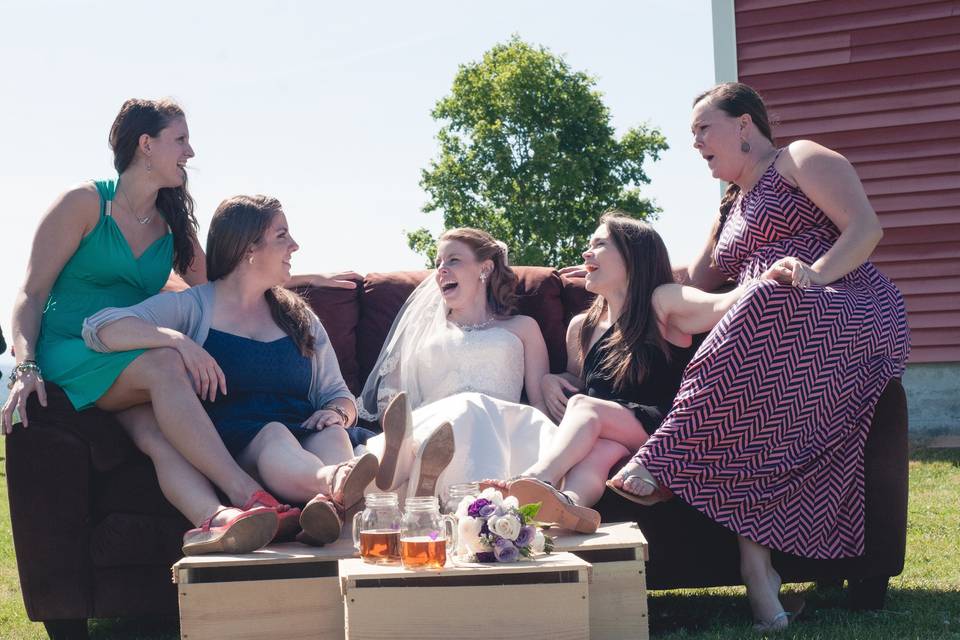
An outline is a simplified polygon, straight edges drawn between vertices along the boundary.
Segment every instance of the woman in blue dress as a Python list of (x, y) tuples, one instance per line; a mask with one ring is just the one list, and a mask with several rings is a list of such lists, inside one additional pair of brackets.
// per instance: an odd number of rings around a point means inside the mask
[(290, 279), (290, 256), (299, 248), (290, 233), (279, 201), (265, 196), (237, 196), (223, 201), (212, 219), (208, 236), (206, 262), (210, 282), (181, 292), (160, 294), (129, 308), (107, 308), (84, 321), (83, 335), (88, 347), (99, 352), (172, 347), (214, 374), (211, 384), (216, 390), (205, 406), (224, 443), (243, 468), (277, 496), (292, 503), (307, 504), (300, 515), (304, 542), (324, 543), (337, 539), (347, 512), (358, 507), (366, 487), (378, 472), (377, 458), (371, 454), (355, 458), (346, 429), (356, 421), (356, 402), (343, 380), (332, 346), (318, 318), (301, 298), (283, 287)]

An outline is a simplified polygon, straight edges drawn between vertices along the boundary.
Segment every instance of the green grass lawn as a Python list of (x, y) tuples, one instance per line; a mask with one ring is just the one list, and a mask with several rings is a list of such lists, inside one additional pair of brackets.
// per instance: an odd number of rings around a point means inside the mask
[[(833, 639), (855, 640), (960, 638), (960, 466), (960, 449), (932, 449), (914, 445), (911, 452), (909, 517), (906, 566), (902, 575), (892, 579), (885, 612), (850, 612), (843, 608), (843, 593), (838, 589), (817, 590), (811, 585), (788, 585), (785, 589), (802, 592), (809, 602), (803, 617), (777, 638), (813, 640)], [(652, 636), (672, 640), (729, 640), (756, 636), (749, 628), (749, 610), (742, 588), (710, 589), (651, 593), (649, 606)], [(46, 637), (42, 625), (30, 622), (24, 613), (16, 571), (4, 474), (0, 493), (0, 639), (15, 640)], [(92, 638), (125, 638), (172, 639), (178, 637), (177, 621), (101, 620), (90, 625)], [(0, 458), (4, 458), (4, 445), (0, 441)]]

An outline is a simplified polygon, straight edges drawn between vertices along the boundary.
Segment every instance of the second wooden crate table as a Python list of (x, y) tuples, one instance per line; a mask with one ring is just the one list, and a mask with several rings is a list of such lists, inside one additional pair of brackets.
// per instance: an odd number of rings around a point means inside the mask
[(554, 538), (555, 550), (571, 552), (592, 565), (592, 577), (590, 587), (590, 630), (592, 640), (648, 639), (648, 621), (644, 562), (648, 559), (647, 541), (635, 523), (603, 523), (594, 534), (577, 534), (564, 531), (548, 532)]
[(215, 554), (183, 558), (173, 566), (173, 577), (178, 586), (181, 638), (188, 640), (240, 640), (328, 638), (344, 638), (344, 613), (337, 561), (355, 554), (351, 539), (342, 539), (323, 547), (311, 547), (295, 543), (272, 545), (254, 553), (239, 555)]
[(447, 567), (438, 570), (410, 571), (398, 566), (376, 566), (354, 559), (339, 561), (346, 616), (346, 636), (348, 640), (401, 639), (414, 640), (447, 640), (534, 639), (569, 640), (589, 638), (589, 564), (572, 554), (556, 553), (527, 562)]

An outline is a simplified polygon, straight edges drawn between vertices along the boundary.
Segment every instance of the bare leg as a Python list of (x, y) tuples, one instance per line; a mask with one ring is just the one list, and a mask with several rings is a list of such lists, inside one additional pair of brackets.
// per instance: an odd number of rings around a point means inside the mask
[[(602, 438), (621, 444), (631, 451), (636, 451), (649, 438), (642, 425), (631, 411), (614, 402), (577, 394), (569, 399), (566, 410), (558, 430), (546, 452), (523, 474), (556, 484), (578, 463), (584, 460), (590, 454), (598, 440)], [(603, 480), (608, 474), (604, 471)]]
[(150, 457), (154, 465), (162, 493), (171, 504), (197, 527), (216, 513), (211, 522), (213, 526), (223, 525), (240, 513), (239, 509), (227, 507), (221, 503), (211, 483), (190, 464), (166, 439), (159, 429), (151, 406), (144, 404), (119, 412), (115, 416), (141, 452)]
[(152, 403), (158, 426), (171, 445), (185, 457), (187, 461), (226, 493), (234, 505), (243, 505), (253, 493), (261, 489), (260, 485), (244, 472), (226, 449), (194, 391), (179, 354), (173, 349), (150, 349), (133, 361), (121, 374), (110, 388), (97, 402), (97, 406), (107, 411), (118, 412), (140, 404)]
[(770, 549), (746, 538), (738, 536), (740, 555), (741, 574), (747, 589), (748, 597), (755, 620), (762, 624), (775, 622), (774, 628), (786, 627), (789, 621), (784, 617), (777, 617), (785, 611), (778, 598), (780, 583), (780, 577), (771, 565)]
[(313, 454), (325, 464), (336, 464), (350, 459), (354, 456), (349, 437), (344, 428), (336, 426), (328, 427), (317, 433), (311, 435), (302, 441), (302, 448)]
[(255, 467), (266, 485), (280, 498), (299, 504), (303, 504), (314, 498), (318, 493), (331, 494), (337, 465), (327, 465), (315, 454), (305, 450), (284, 424), (272, 422), (265, 425), (257, 435), (241, 453), (238, 459), (245, 467)]
[(631, 451), (621, 444), (610, 440), (599, 439), (590, 453), (565, 475), (563, 488), (564, 492), (572, 498), (576, 504), (583, 506), (592, 506), (599, 501), (605, 490), (605, 481), (612, 467), (625, 457), (630, 455)]

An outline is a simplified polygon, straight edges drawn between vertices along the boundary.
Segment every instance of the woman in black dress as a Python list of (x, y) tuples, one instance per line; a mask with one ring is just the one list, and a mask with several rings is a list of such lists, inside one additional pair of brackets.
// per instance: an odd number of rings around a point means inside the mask
[[(541, 386), (549, 412), (559, 423), (559, 431), (537, 462), (523, 473), (524, 477), (509, 484), (509, 493), (524, 502), (565, 503), (587, 506), (597, 503), (604, 491), (604, 483), (614, 465), (637, 450), (658, 427), (672, 406), (685, 366), (693, 354), (691, 330), (707, 316), (717, 318), (739, 298), (739, 290), (719, 295), (687, 290), (679, 304), (669, 303), (674, 313), (664, 313), (661, 295), (675, 288), (669, 258), (662, 239), (652, 227), (616, 210), (603, 215), (584, 255), (587, 290), (597, 295), (590, 309), (572, 319), (567, 330), (568, 367), (566, 373), (545, 375)], [(697, 320), (693, 323), (677, 322), (677, 309)], [(563, 483), (563, 493), (554, 489)]]

